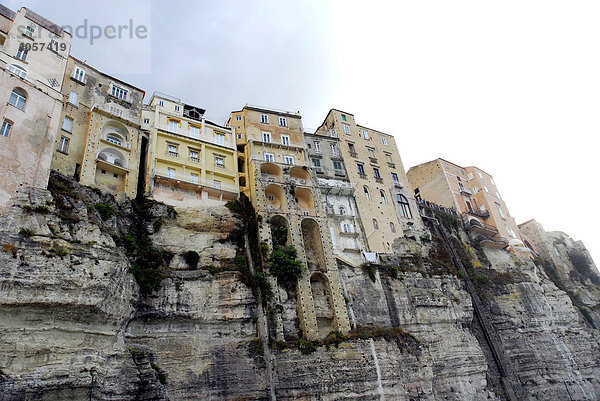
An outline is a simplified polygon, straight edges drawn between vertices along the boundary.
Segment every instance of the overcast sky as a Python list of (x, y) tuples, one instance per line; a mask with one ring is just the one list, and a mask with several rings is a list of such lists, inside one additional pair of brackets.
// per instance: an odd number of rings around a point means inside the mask
[(98, 68), (145, 90), (149, 96), (154, 90), (171, 94), (191, 104), (206, 108), (208, 118), (223, 124), (230, 112), (246, 103), (302, 112), (305, 129), (318, 127), (331, 107), (354, 113), (357, 123), (395, 135), (406, 168), (441, 156), (462, 166), (476, 165), (494, 176), (500, 192), (518, 224), (534, 217), (548, 230), (560, 230), (584, 241), (596, 261), (600, 263), (598, 172), (600, 120), (600, 2), (596, 1), (376, 1), (163, 1), (36, 1), (1, 1), (15, 10), (24, 5), (61, 25), (97, 24), (104, 26), (132, 22), (148, 27), (148, 38), (140, 40), (99, 40), (90, 47), (88, 39), (74, 38), (72, 54)]

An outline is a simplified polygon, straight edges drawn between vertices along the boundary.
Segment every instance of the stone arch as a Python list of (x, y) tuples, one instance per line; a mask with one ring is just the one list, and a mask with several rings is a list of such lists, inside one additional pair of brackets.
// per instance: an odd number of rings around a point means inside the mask
[(312, 275), (310, 279), (310, 283), (313, 301), (315, 315), (317, 323), (318, 333), (319, 338), (325, 338), (330, 332), (335, 330), (335, 312), (332, 300), (331, 287), (328, 278), (322, 273), (317, 272)]
[(293, 178), (301, 180), (305, 180), (306, 183), (310, 180), (310, 174), (307, 169), (300, 167), (296, 166), (291, 168), (289, 174), (291, 178)]
[(289, 245), (291, 242), (290, 228), (288, 220), (284, 217), (280, 215), (276, 215), (270, 218), (270, 222), (271, 232), (273, 247), (274, 248), (278, 245), (285, 246)]
[(128, 131), (126, 127), (122, 124), (116, 121), (110, 121), (103, 125), (102, 132), (102, 138), (112, 143), (116, 144), (120, 146), (128, 147)]
[(108, 163), (113, 164), (120, 167), (127, 168), (127, 158), (124, 157), (122, 153), (117, 150), (113, 148), (105, 148), (99, 152), (97, 158)]
[(296, 201), (297, 207), (306, 212), (305, 214), (309, 213), (315, 209), (315, 203), (314, 198), (312, 193), (309, 189), (303, 188), (295, 188), (294, 194)]
[(322, 271), (326, 272), (327, 270), (324, 253), (322, 239), (318, 223), (314, 219), (306, 218), (302, 220), (301, 225), (303, 240), (303, 244), (305, 249), (307, 266), (309, 271)]
[(269, 177), (274, 178), (281, 178), (283, 174), (282, 171), (281, 167), (273, 163), (262, 163), (260, 167), (260, 169), (261, 175), (265, 176), (268, 180)]
[(287, 212), (287, 208), (286, 195), (284, 190), (281, 186), (274, 184), (270, 184), (266, 187), (265, 192), (267, 207), (268, 211), (279, 212)]

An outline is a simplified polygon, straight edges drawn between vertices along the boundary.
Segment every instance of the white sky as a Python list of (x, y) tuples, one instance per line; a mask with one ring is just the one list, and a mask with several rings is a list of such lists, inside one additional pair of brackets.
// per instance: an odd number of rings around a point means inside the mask
[(441, 156), (462, 165), (476, 165), (492, 174), (517, 224), (534, 217), (548, 230), (560, 230), (584, 241), (596, 261), (600, 261), (600, 245), (596, 234), (600, 219), (595, 202), (599, 197), (597, 156), (600, 128), (600, 2), (596, 1), (367, 1), (183, 1), (101, 1), (2, 1), (14, 10), (25, 5), (60, 25), (89, 23), (115, 24), (131, 18), (150, 27), (149, 42), (128, 43), (102, 40), (90, 47), (82, 38), (73, 41), (72, 55), (146, 90), (166, 92), (207, 110), (207, 117), (223, 124), (230, 111), (247, 103), (289, 110), (300, 110), (306, 128), (316, 128), (332, 106), (354, 114), (358, 123), (395, 135), (406, 168)]

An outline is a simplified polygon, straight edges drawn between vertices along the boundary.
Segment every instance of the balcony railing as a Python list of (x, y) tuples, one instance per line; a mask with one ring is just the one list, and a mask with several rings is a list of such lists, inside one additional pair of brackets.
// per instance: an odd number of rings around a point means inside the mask
[(170, 179), (204, 187), (219, 190), (236, 193), (240, 192), (237, 186), (205, 178), (199, 178), (197, 175), (185, 174), (178, 172), (168, 170), (160, 169), (153, 169), (153, 176), (158, 176), (164, 178)]
[(349, 153), (351, 157), (357, 158), (358, 157), (357, 152), (353, 151), (350, 151)]
[(373, 163), (378, 164), (378, 162), (377, 158), (373, 157), (369, 157), (369, 160)]
[(166, 152), (168, 156), (173, 157), (178, 157), (178, 152), (172, 151), (168, 151)]
[(198, 163), (200, 162), (200, 159), (198, 157), (194, 157), (190, 156), (190, 161)]
[(263, 173), (261, 175), (263, 182), (274, 182), (281, 183), (283, 182), (283, 178), (284, 177), (275, 175)]
[(462, 187), (460, 188), (460, 192), (468, 195), (472, 195), (472, 191), (466, 188)]
[(267, 206), (267, 211), (271, 212), (275, 212), (275, 213), (279, 212), (283, 212), (283, 208), (282, 206), (268, 205)]
[(490, 216), (490, 214), (488, 210), (484, 209), (485, 210), (478, 209), (475, 209), (471, 210), (466, 212), (466, 213), (471, 215), (483, 218), (486, 218)]
[(316, 214), (316, 209), (312, 208), (302, 208), (298, 207), (298, 210), (301, 215), (308, 216), (315, 216)]

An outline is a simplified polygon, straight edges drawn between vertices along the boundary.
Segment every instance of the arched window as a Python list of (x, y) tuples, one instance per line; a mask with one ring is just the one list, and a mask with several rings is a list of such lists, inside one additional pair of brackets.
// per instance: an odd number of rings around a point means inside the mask
[(340, 215), (344, 215), (346, 214), (345, 211), (345, 207), (343, 206), (339, 206), (339, 213)]
[(390, 222), (390, 229), (392, 233), (395, 233), (396, 231), (395, 226), (393, 222)]
[(372, 222), (373, 222), (373, 226), (375, 230), (378, 230), (378, 223), (376, 219), (373, 219)]
[(366, 186), (364, 186), (363, 189), (367, 200), (370, 201), (371, 199), (368, 187)]
[(112, 133), (108, 134), (107, 133), (106, 139), (107, 141), (117, 145), (122, 146), (122, 139), (118, 136)]
[(398, 194), (397, 197), (397, 201), (400, 207), (402, 214), (403, 217), (408, 218), (412, 218), (412, 215), (408, 201), (405, 196), (401, 195), (403, 194)]
[(26, 104), (27, 98), (27, 94), (23, 89), (19, 88), (14, 88), (11, 93), (9, 100), (9, 104), (10, 104), (17, 108), (21, 110), (23, 110)]
[(9, 71), (22, 78), (26, 78), (27, 76), (27, 71), (23, 68), (22, 67), (15, 64), (11, 64), (9, 67)]
[(380, 194), (382, 201), (383, 204), (386, 205), (387, 205), (387, 199), (385, 195), (385, 192), (382, 190), (380, 190)]

